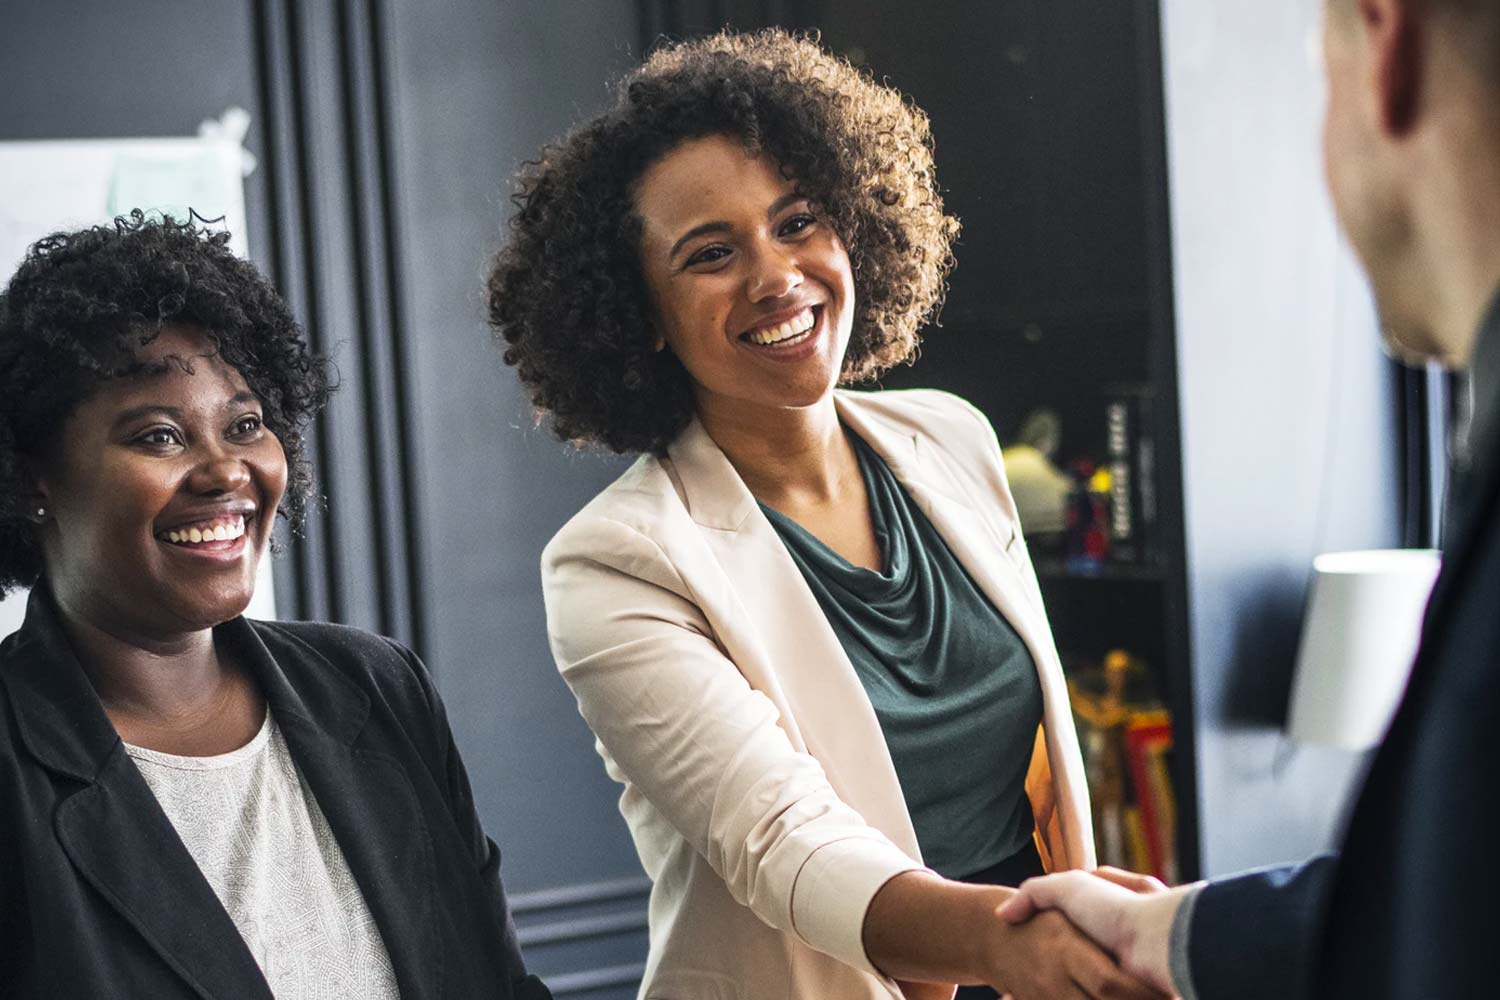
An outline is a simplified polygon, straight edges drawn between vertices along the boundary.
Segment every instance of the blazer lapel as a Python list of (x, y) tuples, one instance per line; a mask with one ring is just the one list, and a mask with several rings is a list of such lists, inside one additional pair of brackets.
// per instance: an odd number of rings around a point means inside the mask
[(683, 491), (685, 503), (706, 545), (673, 554), (694, 584), (696, 596), (746, 680), (781, 708), (781, 723), (795, 746), (817, 758), (840, 796), (911, 857), (921, 859), (915, 833), (878, 720), (857, 674), (813, 595), (776, 532), (724, 454), (696, 421), (668, 448), (673, 471)]
[[(908, 493), (938, 531), (969, 574), (1021, 636), (1039, 667), (1055, 658), (1048, 627), (1020, 569), (1007, 550), (1016, 543), (1014, 536), (1004, 538), (965, 500), (933, 456), (924, 455), (921, 440), (905, 432), (893, 430), (867, 418), (856, 403), (841, 395), (838, 399), (841, 418), (881, 455)], [(1049, 671), (1038, 669), (1045, 688)]]
[(54, 834), (77, 871), (204, 1000), (273, 1000), (254, 958), (121, 743), (68, 643), (42, 584), (31, 594), (24, 626), (7, 645), (2, 671), (16, 709), (18, 727), (29, 750), (43, 765), (82, 784), (79, 790), (61, 801), (54, 815)]
[(369, 696), (314, 650), (279, 633), (260, 632), (242, 619), (224, 626), (254, 664), (295, 762), (331, 830), (379, 930), (405, 1000), (442, 995), (442, 943), (437, 938), (433, 896), (434, 866), (430, 833), (410, 780), (394, 759), (365, 743), (370, 712)]
[(129, 757), (121, 750), (108, 758), (93, 784), (64, 801), (57, 811), (53, 827), (66, 853), (81, 874), (132, 924), (159, 954), (200, 996), (210, 1000), (236, 1000), (243, 997), (274, 1000), (260, 969), (236, 928)]
[[(1090, 865), (1094, 862), (1087, 832), (1080, 828), (1079, 810), (1062, 802), (1081, 803), (1086, 818), (1086, 785), (1081, 754), (1072, 724), (1069, 695), (1040, 594), (1020, 560), (1013, 554), (1022, 544), (1017, 523), (998, 525), (976, 510), (964, 492), (959, 474), (923, 439), (901, 428), (890, 427), (862, 406), (858, 393), (836, 394), (841, 419), (878, 452), (980, 588), (1021, 637), (1034, 661), (1044, 704), (1042, 735), (1046, 768), (1039, 772), (1035, 758), (1026, 785), (1044, 798), (1032, 797), (1040, 830), (1047, 830), (1054, 809), (1061, 840), (1046, 843), (1049, 868)], [(1046, 774), (1046, 789), (1033, 789), (1033, 775)]]

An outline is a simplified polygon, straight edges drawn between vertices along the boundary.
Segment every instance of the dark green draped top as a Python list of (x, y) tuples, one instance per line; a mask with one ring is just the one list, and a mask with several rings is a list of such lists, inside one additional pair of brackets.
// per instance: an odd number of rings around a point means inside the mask
[(867, 444), (846, 429), (858, 455), (883, 564), (881, 573), (852, 565), (785, 515), (761, 505), (812, 590), (867, 691), (889, 748), (925, 863), (944, 876), (961, 879), (988, 868), (1026, 848), (1033, 835), (1033, 816), (1023, 787), (1043, 709), (1035, 663), (1018, 634), (987, 599), (885, 463)]

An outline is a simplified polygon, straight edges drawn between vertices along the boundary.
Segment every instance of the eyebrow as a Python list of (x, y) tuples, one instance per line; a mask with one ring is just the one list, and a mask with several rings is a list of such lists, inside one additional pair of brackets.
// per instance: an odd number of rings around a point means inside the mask
[[(118, 415), (114, 422), (116, 426), (128, 423), (152, 414), (160, 414), (181, 422), (184, 414), (180, 408), (156, 404), (144, 404), (125, 411)], [(225, 403), (224, 410), (230, 410), (249, 403), (258, 403), (261, 399), (254, 393), (247, 390), (238, 393)]]
[[(674, 243), (669, 252), (668, 260), (675, 258), (684, 246), (694, 238), (710, 233), (731, 231), (732, 227), (727, 221), (710, 221), (694, 227), (686, 232)], [(792, 191), (776, 199), (767, 209), (767, 218), (773, 218), (791, 204), (807, 199), (807, 195), (799, 191)]]

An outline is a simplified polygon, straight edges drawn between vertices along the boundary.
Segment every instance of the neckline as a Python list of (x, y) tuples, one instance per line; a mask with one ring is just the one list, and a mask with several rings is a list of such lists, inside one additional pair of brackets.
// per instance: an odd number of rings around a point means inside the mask
[(809, 547), (838, 572), (859, 580), (878, 581), (888, 586), (898, 583), (902, 568), (896, 563), (894, 528), (883, 519), (878, 492), (882, 486), (882, 470), (894, 480), (882, 457), (856, 432), (846, 424), (841, 424), (853, 445), (866, 494), (866, 501), (880, 554), (880, 568), (876, 569), (854, 564), (790, 516), (756, 499), (757, 504), (778, 532), (790, 531), (799, 542)]
[(136, 745), (122, 741), (127, 754), (137, 760), (179, 770), (198, 771), (216, 770), (235, 766), (259, 754), (269, 744), (274, 725), (268, 702), (264, 719), (257, 733), (243, 746), (222, 754), (203, 756), (189, 756), (173, 754)]

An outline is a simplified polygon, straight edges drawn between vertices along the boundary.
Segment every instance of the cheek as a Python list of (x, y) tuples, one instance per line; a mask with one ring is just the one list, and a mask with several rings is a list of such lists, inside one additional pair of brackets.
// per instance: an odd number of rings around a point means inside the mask
[(670, 296), (657, 299), (657, 315), (662, 335), (667, 344), (681, 360), (701, 354), (723, 341), (722, 333), (730, 306), (732, 292), (727, 283), (722, 288), (719, 282), (699, 281), (690, 289), (683, 289)]
[(836, 234), (829, 231), (823, 253), (825, 268), (831, 279), (829, 283), (842, 291), (847, 298), (852, 297), (853, 285), (852, 264), (843, 243)]
[(261, 489), (264, 495), (263, 500), (266, 507), (272, 510), (279, 505), (285, 492), (289, 476), (289, 470), (284, 448), (276, 435), (268, 435), (254, 459), (254, 466)]

